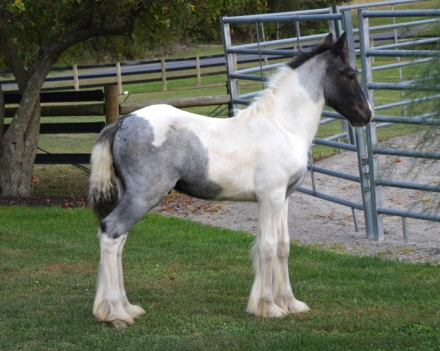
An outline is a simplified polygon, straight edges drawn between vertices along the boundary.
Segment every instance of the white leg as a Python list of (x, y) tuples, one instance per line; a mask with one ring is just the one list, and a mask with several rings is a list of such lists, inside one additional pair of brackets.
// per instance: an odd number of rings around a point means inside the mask
[(273, 201), (266, 199), (259, 202), (259, 228), (256, 241), (251, 250), (251, 254), (255, 273), (255, 278), (248, 303), (247, 312), (262, 317), (281, 317), (288, 313), (274, 303), (272, 283), (273, 279), (273, 263), (277, 249), (277, 233), (284, 199), (281, 198), (282, 201)]
[(126, 312), (133, 318), (137, 317), (145, 313), (144, 309), (137, 305), (131, 305), (128, 300), (126, 294), (124, 284), (122, 264), (122, 255), (123, 249), (128, 235), (124, 235), (120, 243), (118, 250), (117, 258), (118, 264), (118, 275), (119, 283), (120, 297), (122, 305)]
[(289, 313), (305, 312), (309, 310), (309, 307), (304, 303), (295, 299), (291, 288), (288, 269), (288, 260), (290, 249), (290, 238), (288, 232), (288, 200), (287, 198), (280, 219), (278, 230), (278, 240), (277, 253), (274, 260), (274, 275), (273, 288), (275, 304)]
[(100, 231), (98, 235), (100, 238), (101, 258), (98, 277), (97, 290), (94, 303), (93, 310), (94, 315), (101, 321), (110, 322), (117, 328), (124, 327), (128, 324), (133, 324), (133, 319), (131, 315), (126, 312), (122, 304), (119, 278), (118, 253), (121, 242), (125, 240), (126, 234), (116, 239), (111, 239), (104, 233)]

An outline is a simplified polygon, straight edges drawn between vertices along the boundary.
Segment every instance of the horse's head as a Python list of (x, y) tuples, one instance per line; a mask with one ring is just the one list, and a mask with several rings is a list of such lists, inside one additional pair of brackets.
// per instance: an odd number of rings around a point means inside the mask
[(369, 123), (373, 117), (373, 113), (371, 107), (366, 98), (361, 88), (357, 79), (357, 72), (349, 65), (347, 53), (344, 48), (346, 34), (344, 32), (341, 36), (334, 44), (331, 32), (326, 38), (323, 45), (332, 45), (327, 54), (328, 64), (324, 84), (324, 94), (327, 105), (333, 108), (346, 118), (352, 126), (357, 127), (363, 126)]

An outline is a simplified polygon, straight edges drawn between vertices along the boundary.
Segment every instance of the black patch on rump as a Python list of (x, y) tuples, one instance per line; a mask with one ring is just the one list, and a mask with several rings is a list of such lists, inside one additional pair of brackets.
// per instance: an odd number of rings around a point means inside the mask
[(215, 199), (221, 192), (223, 187), (208, 179), (208, 173), (209, 155), (207, 150), (196, 135), (189, 129), (170, 126), (163, 143), (159, 147), (152, 145), (155, 139), (154, 130), (149, 121), (140, 117), (133, 116), (125, 120), (115, 138), (113, 150), (115, 171), (129, 195), (139, 196), (146, 199), (156, 197), (160, 199), (173, 188), (192, 196), (207, 199)]

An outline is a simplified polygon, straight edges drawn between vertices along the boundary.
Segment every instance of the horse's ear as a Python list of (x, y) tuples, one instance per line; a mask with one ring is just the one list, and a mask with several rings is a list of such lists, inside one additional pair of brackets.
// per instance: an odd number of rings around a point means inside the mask
[(335, 56), (336, 57), (340, 56), (343, 51), (345, 43), (346, 33), (347, 32), (344, 32), (337, 41), (334, 45), (333, 51)]
[(333, 44), (333, 34), (331, 33), (329, 33), (325, 39), (324, 42), (326, 44)]

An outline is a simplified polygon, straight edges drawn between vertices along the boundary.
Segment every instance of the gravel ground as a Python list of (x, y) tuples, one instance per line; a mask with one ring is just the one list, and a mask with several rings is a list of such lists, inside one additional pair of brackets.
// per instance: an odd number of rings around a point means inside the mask
[[(403, 241), (402, 221), (400, 217), (384, 216), (385, 240), (378, 242), (366, 239), (363, 211), (356, 211), (360, 231), (356, 233), (350, 208), (319, 199), (296, 192), (290, 198), (289, 231), (293, 242), (302, 245), (327, 249), (336, 252), (357, 255), (379, 256), (414, 263), (425, 263), (440, 264), (440, 223), (420, 220), (407, 219), (409, 243)], [(170, 197), (157, 206), (153, 211), (189, 219), (212, 225), (256, 234), (258, 221), (257, 214), (257, 207), (256, 203), (212, 202), (190, 198)], [(440, 161), (412, 160), (408, 158), (389, 157), (380, 156), (381, 178), (435, 184), (439, 184)], [(382, 206), (416, 211), (421, 210), (431, 213), (439, 212), (440, 194), (392, 188), (382, 188)], [(316, 190), (352, 200), (361, 202), (361, 194), (359, 184), (315, 173)], [(347, 152), (316, 162), (316, 165), (355, 174), (358, 169), (356, 155)], [(422, 149), (420, 134), (389, 141), (386, 146)], [(310, 172), (302, 186), (311, 188)]]

